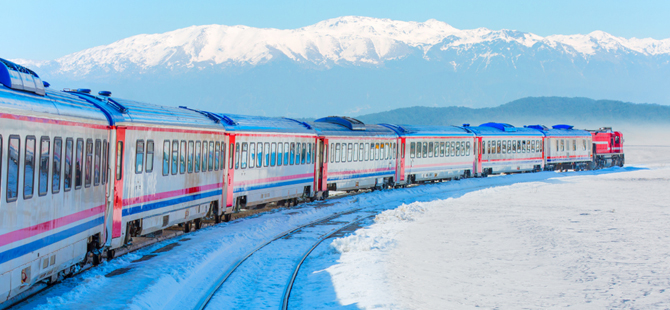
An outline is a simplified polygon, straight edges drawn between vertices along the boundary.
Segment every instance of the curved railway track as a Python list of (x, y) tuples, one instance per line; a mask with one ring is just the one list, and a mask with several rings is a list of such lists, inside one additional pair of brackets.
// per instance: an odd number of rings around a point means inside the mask
[[(281, 299), (276, 303), (280, 304), (282, 309), (286, 309), (289, 303), (290, 293), (299, 271), (302, 265), (312, 251), (324, 241), (332, 237), (346, 228), (358, 223), (363, 220), (375, 216), (378, 212), (366, 211), (369, 207), (364, 208), (358, 208), (337, 213), (328, 216), (291, 229), (280, 234), (253, 249), (240, 259), (218, 279), (214, 285), (208, 288), (204, 296), (197, 303), (192, 309), (206, 309), (217, 293), (221, 291), (234, 274), (240, 272), (244, 264), (254, 255), (265, 249), (270, 245), (274, 243), (291, 237), (303, 239), (316, 236), (315, 240), (308, 249), (305, 250), (302, 255), (293, 258), (295, 263), (290, 271), (289, 277), (281, 294)], [(309, 230), (309, 228), (316, 228), (320, 226), (330, 228), (324, 232), (317, 229)], [(354, 218), (343, 222), (336, 220), (348, 217)]]

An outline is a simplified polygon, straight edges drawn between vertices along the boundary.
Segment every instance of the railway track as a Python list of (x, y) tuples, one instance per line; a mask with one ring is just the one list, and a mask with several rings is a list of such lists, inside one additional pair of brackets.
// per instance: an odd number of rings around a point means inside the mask
[[(291, 290), (302, 265), (313, 250), (324, 241), (345, 229), (364, 220), (375, 216), (377, 212), (370, 211), (365, 208), (358, 208), (337, 213), (302, 225), (282, 233), (270, 240), (258, 246), (237, 261), (231, 268), (226, 271), (196, 304), (192, 309), (208, 309), (212, 300), (216, 298), (218, 292), (226, 291), (225, 287), (235, 274), (244, 272), (245, 266), (250, 258), (262, 251), (271, 251), (270, 246), (278, 242), (287, 242), (288, 238), (304, 240), (309, 238), (314, 239), (313, 243), (303, 244), (304, 248), (301, 255), (290, 255), (277, 259), (277, 264), (267, 266), (263, 269), (275, 270), (274, 275), (283, 274), (287, 279), (283, 289), (275, 295), (282, 296), (277, 301), (277, 306), (281, 305), (282, 309), (288, 307)], [(286, 259), (294, 263), (290, 267), (286, 266)], [(248, 268), (258, 268), (252, 262)], [(276, 272), (280, 268), (286, 272)]]

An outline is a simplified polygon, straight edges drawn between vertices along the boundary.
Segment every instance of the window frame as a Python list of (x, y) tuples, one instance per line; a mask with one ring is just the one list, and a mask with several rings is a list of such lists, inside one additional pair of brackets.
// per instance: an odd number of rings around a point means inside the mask
[(99, 186), (101, 182), (101, 146), (102, 142), (99, 138), (94, 141), (94, 149), (93, 176), (93, 185), (95, 186)]
[[(62, 182), (61, 172), (62, 168), (62, 160), (63, 142), (61, 137), (54, 137), (54, 140), (52, 152), (53, 156), (52, 158), (51, 177), (52, 175), (51, 182), (52, 186), (51, 187), (52, 194), (56, 194), (60, 192), (60, 185)], [(1, 136), (0, 138), (0, 152), (1, 153), (2, 149), (1, 144)], [(57, 148), (56, 144), (60, 145), (58, 148), (58, 153), (56, 153)], [(0, 162), (1, 162), (1, 156), (3, 156), (0, 153)]]
[[(10, 135), (8, 139), (7, 175), (6, 188), (5, 196), (8, 203), (18, 200), (20, 187), (19, 184), (20, 179), (21, 157), (21, 139), (19, 135)], [(17, 145), (16, 156), (15, 161), (12, 160), (11, 144), (12, 140), (16, 141)], [(10, 168), (10, 162), (14, 162), (16, 166), (16, 172), (15, 176), (10, 176), (11, 169)], [(12, 197), (10, 194), (10, 180), (15, 180), (14, 185), (15, 183), (14, 193)]]
[[(49, 190), (49, 177), (51, 158), (51, 139), (47, 136), (42, 136), (40, 139), (40, 151), (38, 175), (38, 196), (44, 196), (48, 194)], [(47, 143), (46, 148), (47, 148), (46, 159), (46, 163), (42, 163), (45, 159), (43, 150), (45, 141)], [(46, 171), (46, 175), (44, 178), (44, 192), (42, 189), (43, 183), (42, 176)]]
[[(73, 189), (74, 181), (74, 172), (73, 166), (75, 146), (75, 142), (73, 138), (66, 138), (65, 155), (65, 159), (63, 180), (64, 192), (68, 192)], [(70, 145), (69, 152), (68, 151), (68, 144)]]
[(145, 143), (143, 139), (140, 139), (136, 140), (136, 147), (135, 151), (136, 155), (135, 160), (135, 173), (138, 174), (142, 174), (144, 171), (144, 165), (145, 147)]

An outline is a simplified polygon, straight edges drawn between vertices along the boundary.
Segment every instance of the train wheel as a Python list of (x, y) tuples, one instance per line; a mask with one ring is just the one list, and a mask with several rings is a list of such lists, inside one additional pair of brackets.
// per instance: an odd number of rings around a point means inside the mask
[(215, 224), (217, 224), (221, 223), (222, 219), (221, 221), (221, 215), (219, 215), (218, 213), (214, 215), (214, 220)]
[(188, 221), (184, 223), (184, 233), (189, 233), (191, 230), (191, 223), (192, 222)]
[(195, 230), (197, 230), (201, 229), (202, 225), (202, 223), (200, 219), (197, 219), (194, 221), (195, 225)]
[(113, 259), (115, 256), (115, 250), (111, 249), (109, 250), (107, 250), (107, 259), (108, 261)]
[(225, 222), (229, 222), (231, 220), (232, 216), (232, 214), (225, 214), (224, 216), (224, 220)]
[(95, 266), (99, 265), (101, 263), (102, 259), (101, 254), (99, 253), (92, 253), (92, 265)]

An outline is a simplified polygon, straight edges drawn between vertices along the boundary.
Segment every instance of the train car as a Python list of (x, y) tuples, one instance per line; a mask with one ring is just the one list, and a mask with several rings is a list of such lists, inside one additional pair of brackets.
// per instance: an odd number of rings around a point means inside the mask
[(318, 194), (327, 197), (329, 191), (347, 191), (374, 188), (379, 189), (394, 185), (396, 181), (397, 147), (400, 137), (391, 129), (383, 126), (365, 124), (359, 120), (348, 117), (332, 116), (315, 120), (309, 124), (316, 130), (319, 137), (319, 148), (324, 150), (315, 168), (323, 173), (317, 176)]
[(380, 124), (393, 130), (400, 136), (397, 172), (396, 176), (397, 184), (402, 185), (420, 182), (450, 179), (458, 179), (471, 176), (475, 170), (475, 134), (460, 127), (450, 126), (424, 126)]
[(92, 96), (88, 90), (71, 93), (98, 105), (109, 115), (113, 128), (110, 139), (115, 142), (109, 147), (113, 179), (107, 204), (106, 235), (107, 258), (113, 257), (115, 249), (132, 243), (132, 237), (148, 235), (177, 224), (184, 226), (187, 232), (194, 226), (199, 229), (202, 217), (210, 216), (218, 222), (223, 212), (223, 184), (225, 149), (225, 129), (218, 118), (205, 112), (185, 108), (169, 107), (110, 97), (110, 92), (100, 92), (100, 96)]
[(74, 272), (86, 261), (88, 252), (98, 247), (104, 236), (105, 191), (108, 180), (106, 156), (110, 131), (108, 120), (95, 105), (70, 94), (48, 90), (35, 72), (0, 58), (0, 174), (0, 303), (27, 291), (37, 281), (52, 282)]
[(595, 168), (600, 168), (616, 166), (622, 167), (625, 163), (625, 156), (623, 148), (623, 144), (624, 142), (622, 133), (617, 131), (613, 131), (611, 127), (604, 127), (597, 130), (589, 130), (592, 136), (593, 146), (592, 145), (593, 159)]
[(277, 202), (280, 206), (286, 203), (295, 204), (299, 198), (312, 198), (315, 193), (315, 163), (318, 156), (316, 147), (317, 134), (309, 124), (291, 119), (236, 115), (219, 113), (218, 116), (225, 120), (224, 124), (228, 141), (229, 157), (225, 183), (226, 213), (236, 212), (247, 207), (264, 205), (271, 202)]
[(540, 131), (544, 136), (544, 170), (566, 170), (570, 169), (577, 170), (582, 170), (589, 169), (592, 161), (591, 135), (588, 131), (573, 129), (574, 126), (566, 125), (556, 125), (550, 128), (540, 125), (523, 126)]
[(544, 167), (543, 144), (543, 134), (535, 129), (515, 127), (509, 124), (489, 122), (473, 128), (466, 123), (463, 128), (473, 133), (477, 136), (477, 154), (478, 158), (476, 166), (476, 174), (479, 176), (486, 176), (492, 174), (522, 172), (541, 171)]

